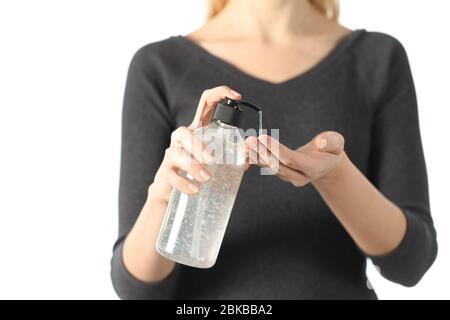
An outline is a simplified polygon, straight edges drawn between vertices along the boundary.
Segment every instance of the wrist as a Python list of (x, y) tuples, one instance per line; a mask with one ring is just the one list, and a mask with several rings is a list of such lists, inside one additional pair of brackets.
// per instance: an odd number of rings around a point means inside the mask
[(149, 202), (157, 204), (167, 205), (169, 201), (170, 198), (171, 188), (166, 185), (161, 183), (155, 179), (153, 183), (149, 186), (148, 190), (147, 199), (147, 203)]

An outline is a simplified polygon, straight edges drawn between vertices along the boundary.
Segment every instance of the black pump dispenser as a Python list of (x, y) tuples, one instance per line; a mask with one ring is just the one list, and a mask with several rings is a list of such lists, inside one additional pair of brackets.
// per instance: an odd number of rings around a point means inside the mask
[(258, 112), (262, 112), (260, 108), (251, 103), (246, 101), (234, 100), (227, 98), (218, 104), (215, 109), (213, 116), (213, 120), (218, 120), (221, 122), (240, 128), (247, 107), (251, 109)]

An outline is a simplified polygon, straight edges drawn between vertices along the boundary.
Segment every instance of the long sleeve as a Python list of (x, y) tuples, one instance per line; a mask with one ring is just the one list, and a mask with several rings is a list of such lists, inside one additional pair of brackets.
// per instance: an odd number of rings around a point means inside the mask
[(152, 182), (155, 174), (163, 158), (164, 152), (168, 145), (172, 128), (171, 117), (160, 85), (163, 80), (158, 69), (158, 65), (148, 48), (144, 47), (136, 53), (130, 65), (125, 91), (122, 121), (122, 141), (119, 198), (119, 232), (118, 239), (114, 246), (111, 264), (111, 276), (114, 288), (121, 299), (165, 299), (171, 297), (176, 283), (176, 270), (167, 278), (157, 283), (151, 284), (142, 282), (135, 278), (126, 270), (122, 258), (123, 241), (135, 222), (146, 200), (148, 187)]
[(413, 81), (406, 52), (401, 44), (397, 42), (392, 54), (392, 61), (386, 74), (384, 93), (374, 116), (373, 127), (373, 143), (372, 147), (371, 180), (385, 196), (398, 206), (404, 212), (407, 222), (407, 231), (399, 246), (391, 252), (383, 256), (370, 257), (385, 278), (405, 286), (415, 286), (433, 263), (437, 254), (436, 234), (430, 212), (427, 177), (425, 162), (420, 135), (416, 95)]
[(312, 133), (331, 129), (342, 130), (347, 139), (347, 149), (352, 160), (382, 193), (403, 211), (407, 219), (407, 232), (399, 246), (383, 257), (370, 257), (388, 279), (409, 286), (416, 284), (434, 261), (437, 251), (436, 236), (430, 213), (426, 170), (420, 137), (415, 92), (404, 48), (391, 36), (359, 30), (352, 33), (320, 63), (306, 74), (281, 84), (273, 85), (249, 76), (182, 36), (174, 37), (146, 46), (137, 52), (130, 65), (124, 99), (120, 187), (119, 194), (119, 231), (111, 262), (112, 283), (119, 297), (125, 299), (301, 299), (376, 299), (376, 293), (366, 287), (365, 258), (316, 192), (310, 188), (298, 190), (276, 177), (263, 177), (250, 169), (242, 180), (216, 264), (212, 269), (198, 269), (178, 264), (168, 277), (157, 283), (148, 283), (137, 280), (125, 267), (122, 257), (123, 241), (133, 226), (147, 198), (147, 191), (162, 160), (172, 132), (177, 126), (188, 123), (195, 114), (198, 98), (204, 89), (224, 84), (232, 87), (263, 108), (266, 128), (278, 128), (286, 145), (308, 140)]

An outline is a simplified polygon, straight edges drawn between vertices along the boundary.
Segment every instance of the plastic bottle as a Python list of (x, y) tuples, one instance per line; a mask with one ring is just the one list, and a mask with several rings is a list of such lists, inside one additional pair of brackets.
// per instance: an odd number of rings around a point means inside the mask
[[(199, 185), (199, 192), (194, 195), (186, 195), (174, 189), (172, 193), (160, 231), (156, 246), (158, 252), (163, 256), (178, 263), (199, 268), (210, 268), (215, 264), (245, 168), (245, 137), (239, 127), (245, 111), (244, 106), (259, 112), (260, 118), (260, 132), (262, 127), (261, 120), (261, 109), (247, 102), (227, 99), (216, 106), (212, 122), (204, 127), (198, 129), (193, 133), (207, 148), (213, 154), (214, 162), (208, 165), (208, 169), (213, 177), (207, 182)], [(188, 178), (192, 180), (190, 176), (185, 174)]]

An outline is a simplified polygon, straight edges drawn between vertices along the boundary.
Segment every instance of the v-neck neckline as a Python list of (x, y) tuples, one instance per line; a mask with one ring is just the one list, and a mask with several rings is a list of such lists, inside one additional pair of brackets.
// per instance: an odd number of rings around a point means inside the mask
[(180, 35), (173, 37), (197, 53), (202, 58), (230, 75), (248, 83), (254, 83), (269, 87), (278, 88), (291, 85), (310, 78), (315, 75), (320, 73), (329, 66), (349, 48), (365, 31), (365, 29), (358, 29), (353, 31), (352, 31), (340, 40), (338, 44), (324, 57), (318, 62), (306, 70), (301, 72), (300, 73), (280, 82), (272, 82), (251, 74), (243, 70), (235, 65), (212, 53), (202, 46), (184, 36)]

